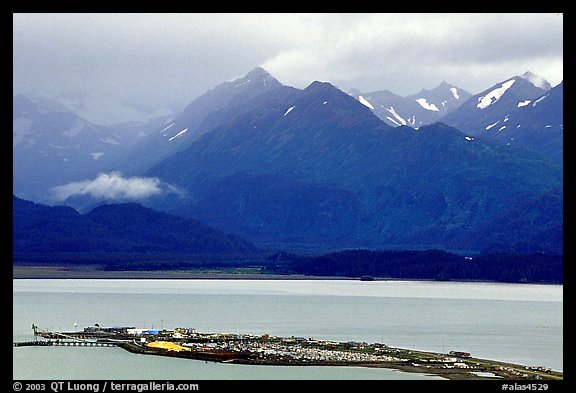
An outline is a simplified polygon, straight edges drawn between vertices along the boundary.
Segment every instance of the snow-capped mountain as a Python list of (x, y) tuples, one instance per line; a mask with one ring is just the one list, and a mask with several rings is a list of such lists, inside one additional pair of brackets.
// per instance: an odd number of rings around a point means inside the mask
[[(278, 242), (334, 242), (344, 244), (369, 244), (376, 247), (393, 244), (404, 245), (434, 244), (464, 249), (471, 247), (478, 250), (490, 243), (503, 241), (501, 237), (496, 238), (489, 230), (519, 206), (526, 206), (527, 214), (543, 223), (536, 234), (533, 225), (520, 217), (514, 221), (507, 220), (508, 242), (537, 242), (544, 238), (551, 239), (549, 246), (560, 250), (562, 239), (545, 232), (560, 227), (562, 218), (561, 204), (562, 170), (531, 151), (507, 148), (494, 141), (472, 137), (439, 122), (416, 129), (406, 126), (390, 127), (361, 102), (328, 83), (314, 82), (302, 90), (283, 87), (274, 91), (283, 93), (248, 105), (184, 149), (151, 168), (145, 175), (157, 178), (186, 190), (186, 197), (178, 201), (180, 205), (153, 206), (199, 219), (226, 231), (236, 233), (252, 240)], [(545, 196), (553, 201), (545, 206), (538, 204)], [(469, 236), (474, 229), (476, 238)]]
[(563, 163), (563, 81), (560, 84), (552, 88), (541, 96), (512, 112), (497, 123), (498, 131), (490, 134), (493, 138), (509, 146), (528, 148), (540, 152), (559, 163)]
[(431, 90), (424, 89), (418, 93), (410, 96), (402, 97), (386, 90), (369, 93), (364, 94), (357, 90), (353, 90), (350, 94), (373, 111), (373, 113), (389, 125), (394, 126), (406, 125), (415, 128), (432, 123), (454, 110), (472, 96), (469, 92), (443, 81), (439, 86)]
[(257, 96), (282, 86), (278, 81), (262, 68), (258, 67), (244, 76), (235, 80), (223, 83), (208, 91), (193, 101), (175, 118), (153, 132), (136, 146), (134, 150), (129, 154), (130, 158), (123, 163), (128, 172), (138, 172), (146, 169), (174, 153), (185, 148), (212, 128), (219, 121), (214, 118), (214, 113), (227, 110), (243, 104)]
[(499, 83), (472, 97), (457, 109), (439, 120), (474, 136), (494, 139), (510, 146), (528, 148), (544, 153), (549, 157), (561, 163), (563, 140), (562, 136), (563, 124), (562, 116), (563, 106), (563, 83), (551, 90), (549, 82), (529, 72), (520, 76), (516, 76)]
[(13, 97), (13, 181), (14, 193), (20, 196), (40, 201), (49, 199), (49, 188), (93, 176), (100, 171), (109, 170), (117, 161), (123, 145), (122, 136), (107, 128), (90, 123), (56, 102), (45, 99), (31, 99), (21, 95)]
[(498, 123), (512, 112), (524, 106), (528, 105), (548, 91), (533, 84), (530, 79), (534, 79), (530, 73), (530, 78), (526, 78), (521, 76), (516, 76), (496, 84), (480, 93), (473, 96), (456, 110), (442, 118), (441, 121), (472, 135), (486, 135), (499, 129), (504, 125)]
[(203, 95), (199, 97), (186, 107), (183, 112), (174, 119), (174, 121), (164, 127), (160, 132), (163, 138), (170, 142), (174, 141), (180, 143), (185, 140), (193, 140), (210, 130), (200, 127), (208, 114), (226, 107), (238, 105), (251, 99), (265, 92), (276, 88), (282, 86), (278, 81), (262, 68), (257, 67), (244, 76), (229, 82), (223, 83), (208, 91)]

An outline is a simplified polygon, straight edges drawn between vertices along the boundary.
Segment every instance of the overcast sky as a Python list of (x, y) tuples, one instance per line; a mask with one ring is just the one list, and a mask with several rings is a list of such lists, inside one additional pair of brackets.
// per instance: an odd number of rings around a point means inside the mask
[(165, 13), (143, 14), (22, 14), (13, 14), (13, 88), (15, 94), (32, 92), (56, 97), (87, 119), (99, 124), (111, 124), (121, 121), (142, 118), (144, 114), (163, 114), (173, 104), (185, 105), (216, 85), (238, 78), (260, 65), (285, 85), (303, 89), (315, 80), (328, 81), (348, 93), (353, 87), (367, 93), (384, 89), (403, 96), (436, 87), (444, 80), (474, 94), (510, 77), (530, 71), (545, 78), (554, 86), (563, 80), (563, 15), (554, 13), (530, 14), (407, 14), (363, 13), (341, 14), (324, 13), (224, 14), (173, 14)]

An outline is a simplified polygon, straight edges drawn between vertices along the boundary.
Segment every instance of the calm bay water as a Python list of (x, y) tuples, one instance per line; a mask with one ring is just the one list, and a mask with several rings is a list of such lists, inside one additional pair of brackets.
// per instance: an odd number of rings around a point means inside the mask
[[(13, 341), (32, 340), (32, 322), (44, 329), (75, 331), (97, 323), (103, 326), (131, 326), (153, 328), (193, 327), (200, 331), (300, 336), (339, 341), (360, 341), (385, 343), (391, 346), (443, 352), (454, 350), (471, 352), (473, 356), (563, 370), (563, 287), (559, 285), (527, 285), (476, 283), (385, 281), (364, 282), (348, 280), (118, 280), (53, 279), (35, 280), (13, 279)], [(249, 366), (212, 363), (183, 359), (135, 355), (118, 348), (25, 347), (13, 349), (13, 379), (344, 379), (432, 379), (437, 377), (403, 373), (392, 370), (355, 367), (301, 367)]]

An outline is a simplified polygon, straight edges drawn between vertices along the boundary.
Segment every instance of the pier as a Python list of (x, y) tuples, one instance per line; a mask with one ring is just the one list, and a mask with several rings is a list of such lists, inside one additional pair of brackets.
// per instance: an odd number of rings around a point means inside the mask
[[(13, 347), (42, 346), (70, 346), (93, 347), (116, 347), (127, 340), (115, 340), (107, 338), (95, 338), (74, 332), (72, 333), (52, 332), (41, 330), (34, 324), (32, 324), (35, 340), (33, 341), (13, 342)], [(37, 340), (39, 336), (45, 338), (41, 340)]]
[(95, 347), (110, 347), (117, 346), (120, 344), (116, 342), (105, 342), (83, 341), (67, 341), (57, 340), (55, 341), (50, 341), (50, 345), (55, 346), (72, 346)]
[(17, 342), (13, 342), (13, 347), (36, 346), (72, 346), (95, 347), (110, 347), (117, 346), (120, 344), (116, 342), (104, 342), (82, 341), (78, 341), (48, 340), (44, 341), (35, 341)]
[(13, 347), (36, 346), (51, 346), (52, 344), (52, 342), (48, 341), (26, 341), (24, 342), (13, 342)]

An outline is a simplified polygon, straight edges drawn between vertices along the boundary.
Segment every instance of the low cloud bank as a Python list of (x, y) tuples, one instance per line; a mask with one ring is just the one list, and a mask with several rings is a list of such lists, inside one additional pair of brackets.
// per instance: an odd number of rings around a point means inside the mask
[(97, 199), (120, 200), (139, 200), (165, 193), (180, 193), (176, 187), (164, 184), (159, 178), (135, 177), (125, 177), (119, 172), (112, 172), (110, 173), (99, 173), (95, 179), (69, 183), (64, 185), (58, 186), (51, 189), (52, 196), (57, 201), (61, 202), (72, 196), (89, 196)]

